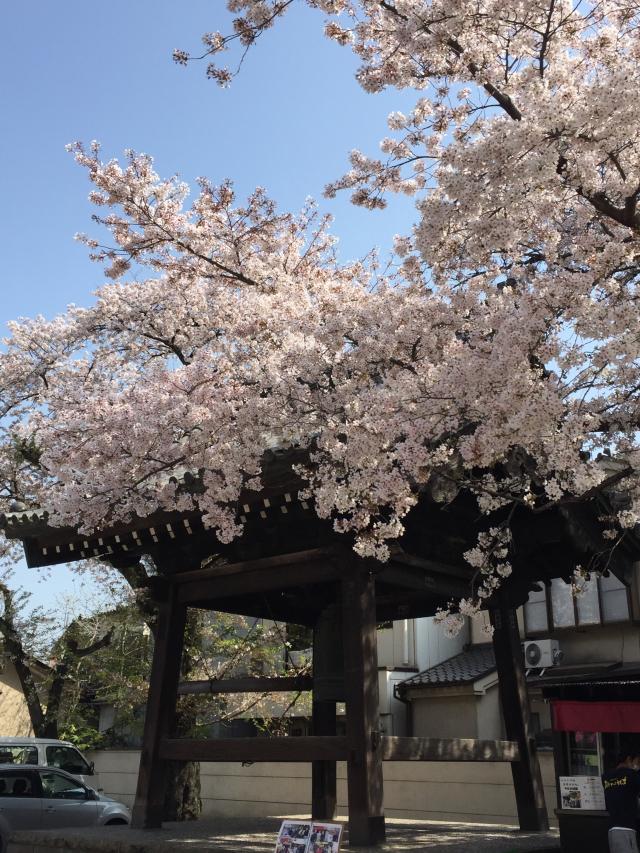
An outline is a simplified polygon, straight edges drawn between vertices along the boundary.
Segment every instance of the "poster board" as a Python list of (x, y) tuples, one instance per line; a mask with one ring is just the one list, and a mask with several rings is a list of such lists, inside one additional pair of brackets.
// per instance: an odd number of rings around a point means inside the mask
[(343, 826), (339, 824), (320, 821), (309, 821), (283, 820), (276, 843), (275, 853), (339, 853)]
[(604, 792), (600, 776), (559, 776), (561, 808), (565, 809), (588, 810), (605, 810)]

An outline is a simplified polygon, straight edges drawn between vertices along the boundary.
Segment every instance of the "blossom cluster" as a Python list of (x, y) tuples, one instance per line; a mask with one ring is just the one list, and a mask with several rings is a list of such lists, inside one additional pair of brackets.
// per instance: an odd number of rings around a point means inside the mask
[[(385, 560), (389, 542), (402, 534), (403, 520), (425, 488), (447, 501), (462, 488), (474, 493), (488, 524), (466, 558), (477, 574), (468, 598), (440, 616), (454, 631), (461, 614), (474, 615), (511, 572), (509, 527), (492, 524), (492, 513), (523, 505), (536, 512), (622, 482), (629, 502), (612, 523), (612, 541), (638, 522), (640, 390), (639, 234), (640, 160), (637, 95), (640, 84), (640, 11), (635, 3), (618, 0), (587, 4), (564, 0), (503, 3), (496, 0), (301, 0), (330, 16), (325, 33), (356, 52), (362, 63), (357, 78), (369, 92), (392, 86), (419, 89), (414, 110), (390, 115), (381, 157), (352, 152), (349, 172), (328, 186), (328, 195), (348, 188), (355, 202), (375, 209), (390, 191), (416, 196), (416, 223), (412, 233), (396, 238), (397, 264), (383, 275), (374, 262), (337, 263), (328, 227), (311, 206), (296, 216), (280, 212), (261, 189), (239, 204), (229, 182), (216, 187), (203, 179), (192, 202), (185, 184), (156, 175), (151, 157), (129, 152), (123, 161), (102, 162), (98, 146), (71, 148), (92, 183), (97, 222), (110, 238), (82, 237), (112, 280), (98, 291), (95, 304), (49, 321), (39, 318), (13, 323), (0, 360), (0, 395), (5, 454), (0, 460), (4, 495), (51, 507), (55, 520), (91, 528), (158, 508), (199, 509), (223, 542), (240, 533), (233, 506), (243, 488), (260, 486), (260, 463), (266, 443), (309, 448), (309, 463), (300, 471), (318, 514), (356, 537), (357, 553)], [(228, 7), (237, 17), (232, 37), (209, 32), (204, 39), (208, 54), (248, 47), (292, 5), (280, 0), (229, 0)], [(206, 490), (195, 496), (176, 487), (184, 471), (199, 472)], [(37, 461), (14, 453), (15, 447), (37, 448)], [(216, 66), (209, 73), (228, 83), (232, 74)], [(617, 464), (593, 464), (604, 453)]]

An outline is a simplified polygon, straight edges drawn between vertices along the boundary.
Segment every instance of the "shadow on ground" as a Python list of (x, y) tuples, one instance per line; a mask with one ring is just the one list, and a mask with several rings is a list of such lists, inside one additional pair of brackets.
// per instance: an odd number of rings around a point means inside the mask
[[(72, 851), (76, 853), (273, 853), (281, 818), (243, 819), (211, 819), (185, 824), (165, 824), (161, 830), (134, 830), (124, 827), (111, 827), (50, 831), (16, 832), (6, 853), (48, 853), (52, 851)], [(500, 826), (473, 824), (455, 824), (387, 819), (387, 842), (378, 848), (353, 848), (363, 853), (467, 853), (560, 853), (557, 832), (522, 832)], [(349, 848), (347, 834), (343, 848)]]

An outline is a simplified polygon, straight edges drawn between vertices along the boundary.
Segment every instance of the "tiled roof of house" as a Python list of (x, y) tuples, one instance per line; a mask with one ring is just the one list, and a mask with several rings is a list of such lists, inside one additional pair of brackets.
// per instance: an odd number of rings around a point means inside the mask
[(495, 658), (492, 643), (473, 645), (461, 653), (435, 666), (421, 672), (402, 682), (398, 687), (402, 692), (421, 687), (435, 687), (457, 685), (471, 683), (496, 670)]

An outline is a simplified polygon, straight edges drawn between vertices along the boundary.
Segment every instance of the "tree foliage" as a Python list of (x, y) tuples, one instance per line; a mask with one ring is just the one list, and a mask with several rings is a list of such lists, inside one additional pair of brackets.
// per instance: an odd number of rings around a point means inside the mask
[[(301, 472), (320, 517), (332, 517), (337, 531), (354, 533), (357, 552), (385, 560), (388, 541), (402, 534), (402, 520), (429, 484), (445, 483), (447, 496), (465, 488), (475, 494), (488, 523), (466, 558), (480, 571), (462, 612), (473, 613), (511, 571), (508, 509), (522, 505), (537, 513), (622, 481), (630, 502), (611, 524), (612, 547), (637, 520), (640, 363), (637, 301), (640, 170), (636, 99), (640, 74), (640, 11), (628, 0), (500, 2), (496, 0), (305, 0), (328, 15), (325, 34), (355, 51), (362, 63), (357, 78), (367, 91), (406, 86), (418, 90), (413, 112), (392, 114), (380, 158), (352, 151), (350, 170), (328, 186), (328, 194), (348, 188), (355, 203), (380, 208), (388, 191), (416, 195), (416, 223), (412, 233), (398, 238), (396, 265), (384, 274), (371, 262), (340, 264), (325, 223), (309, 208), (298, 215), (280, 213), (261, 190), (239, 203), (229, 183), (216, 187), (203, 180), (191, 203), (184, 183), (156, 175), (150, 157), (129, 152), (123, 161), (101, 161), (98, 146), (73, 145), (72, 152), (92, 183), (98, 233), (84, 239), (112, 279), (89, 309), (76, 308), (51, 321), (39, 319), (13, 324), (0, 365), (0, 393), (7, 422), (2, 460), (4, 494), (51, 508), (55, 521), (68, 524), (82, 512), (86, 529), (162, 508), (201, 511), (222, 542), (240, 534), (234, 506), (242, 488), (260, 488), (260, 460), (267, 443), (310, 448), (310, 462)], [(206, 54), (247, 49), (290, 8), (292, 0), (229, 0), (227, 7), (238, 15), (232, 35), (206, 34)], [(177, 489), (185, 470), (198, 474), (205, 489), (200, 495)], [(215, 64), (208, 73), (226, 85), (234, 74)], [(594, 462), (607, 452), (620, 458), (613, 469)], [(16, 461), (16, 442), (38, 451)], [(507, 510), (500, 525), (491, 524), (491, 513)]]

